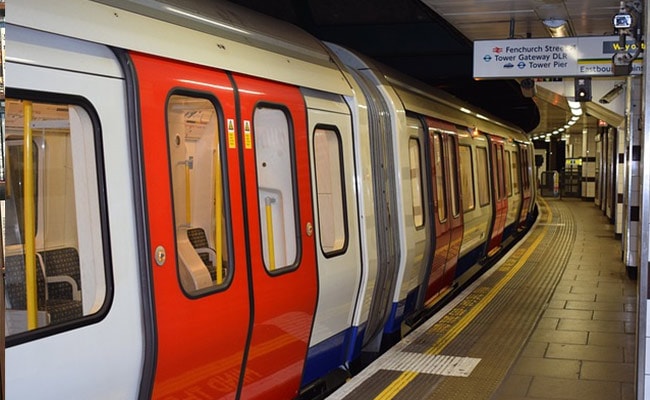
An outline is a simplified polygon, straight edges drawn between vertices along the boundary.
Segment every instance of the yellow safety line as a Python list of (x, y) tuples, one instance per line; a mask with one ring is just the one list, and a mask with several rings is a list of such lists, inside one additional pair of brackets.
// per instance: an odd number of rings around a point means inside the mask
[(396, 395), (409, 383), (419, 374), (416, 372), (410, 371), (406, 371), (402, 373), (402, 374), (380, 393), (373, 399), (378, 400), (385, 400), (392, 399)]
[[(434, 355), (438, 354), (453, 340), (454, 340), (493, 299), (521, 268), (524, 265), (543, 239), (548, 228), (545, 224), (539, 236), (511, 269), (489, 292), (442, 337), (431, 347), (423, 354)], [(419, 374), (417, 372), (409, 371), (405, 371), (379, 394), (373, 400), (384, 400), (393, 398), (399, 392)], [(552, 211), (548, 209), (545, 223), (552, 221)], [(540, 201), (547, 205), (545, 201), (540, 198)]]
[(32, 135), (31, 123), (32, 123), (33, 106), (31, 101), (24, 101), (23, 105), (24, 121), (24, 138), (23, 143), (24, 191), (23, 195), (24, 209), (24, 228), (25, 242), (24, 246), (25, 258), (25, 274), (26, 296), (27, 320), (27, 330), (37, 329), (37, 311), (38, 307), (37, 290), (35, 243), (35, 214), (33, 156)]

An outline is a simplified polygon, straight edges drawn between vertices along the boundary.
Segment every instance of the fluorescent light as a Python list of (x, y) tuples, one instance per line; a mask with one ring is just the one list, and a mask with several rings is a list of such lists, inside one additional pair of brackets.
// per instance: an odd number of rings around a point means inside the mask
[(575, 101), (567, 100), (567, 102), (570, 108), (571, 112), (574, 116), (578, 116), (582, 115), (582, 110), (581, 105), (580, 103)]

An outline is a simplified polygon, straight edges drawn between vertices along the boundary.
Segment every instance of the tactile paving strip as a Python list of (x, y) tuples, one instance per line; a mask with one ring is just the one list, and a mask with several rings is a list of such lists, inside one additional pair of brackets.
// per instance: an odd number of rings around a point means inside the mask
[[(524, 345), (550, 298), (567, 264), (576, 234), (575, 223), (569, 210), (558, 201), (550, 201), (547, 205), (542, 205), (538, 227), (510, 257), (504, 262), (470, 294), (461, 301), (449, 312), (418, 337), (405, 339), (406, 344), (397, 352), (393, 353), (378, 366), (374, 366), (369, 378), (343, 394), (331, 398), (358, 399), (424, 399), (467, 400), (489, 399), (497, 388)], [(442, 373), (451, 369), (438, 363), (444, 364), (443, 359), (456, 364), (465, 372)], [(529, 255), (525, 263), (517, 265), (533, 245), (537, 246)], [(476, 314), (477, 306), (484, 307)], [(552, 213), (552, 219), (548, 218), (549, 209)]]

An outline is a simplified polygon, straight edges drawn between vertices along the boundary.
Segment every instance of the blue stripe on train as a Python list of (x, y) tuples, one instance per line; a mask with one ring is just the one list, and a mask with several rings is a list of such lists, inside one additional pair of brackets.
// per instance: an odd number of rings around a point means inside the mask
[(303, 387), (326, 375), (340, 366), (349, 362), (358, 357), (361, 351), (362, 344), (365, 331), (365, 323), (360, 327), (354, 326), (339, 333), (309, 348), (301, 385)]
[(418, 296), (419, 286), (409, 292), (406, 298), (392, 305), (391, 312), (388, 320), (384, 329), (384, 333), (389, 334), (397, 332), (401, 330), (401, 325), (405, 317), (410, 315), (416, 308), (416, 304)]

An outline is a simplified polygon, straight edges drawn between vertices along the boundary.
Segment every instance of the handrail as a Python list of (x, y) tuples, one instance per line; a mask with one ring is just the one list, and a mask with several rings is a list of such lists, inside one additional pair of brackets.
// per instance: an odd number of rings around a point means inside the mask
[(186, 222), (187, 226), (191, 226), (192, 219), (191, 208), (191, 200), (190, 171), (193, 167), (193, 158), (191, 155), (188, 160), (184, 161), (185, 171), (185, 214)]
[(31, 101), (23, 101), (24, 125), (23, 156), (23, 181), (24, 185), (23, 194), (24, 209), (23, 213), (24, 221), (24, 231), (25, 239), (24, 243), (25, 265), (26, 303), (27, 309), (27, 330), (37, 329), (37, 312), (38, 308), (35, 245), (35, 213), (34, 190), (33, 152), (32, 139), (32, 126), (33, 105)]
[(215, 189), (215, 242), (214, 246), (215, 250), (216, 282), (217, 286), (223, 284), (223, 271), (222, 266), (223, 262), (222, 257), (222, 220), (223, 208), (221, 166), (221, 160), (219, 148), (219, 135), (215, 135), (216, 139), (216, 145), (214, 151), (214, 157)]
[(273, 231), (272, 205), (276, 201), (274, 198), (266, 196), (265, 200), (266, 220), (267, 239), (269, 260), (269, 270), (274, 272), (275, 268), (274, 240)]

